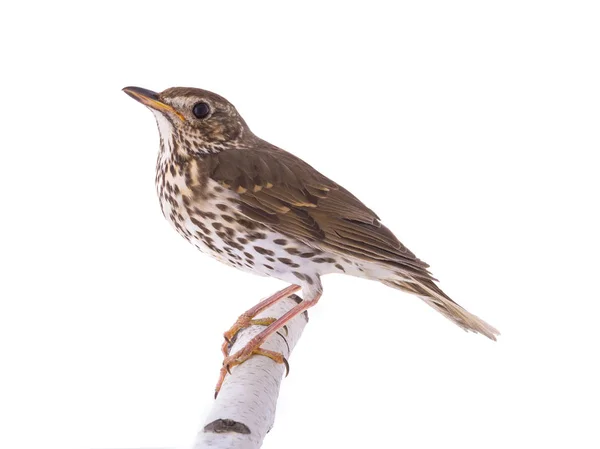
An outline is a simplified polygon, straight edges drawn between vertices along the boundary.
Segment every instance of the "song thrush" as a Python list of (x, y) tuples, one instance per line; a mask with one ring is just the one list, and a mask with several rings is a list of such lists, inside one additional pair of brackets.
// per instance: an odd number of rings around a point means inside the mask
[(379, 220), (376, 214), (343, 187), (326, 177), (302, 160), (254, 135), (233, 105), (221, 96), (201, 89), (176, 87), (157, 93), (137, 87), (125, 87), (126, 93), (151, 109), (156, 118), (160, 135), (160, 147), (155, 178), (157, 191), (164, 216), (182, 236), (199, 249), (226, 264), (245, 271), (282, 280), (292, 285), (247, 311), (224, 336), (230, 340), (238, 330), (249, 324), (255, 315), (301, 288), (304, 300), (279, 319), (263, 322), (267, 327), (242, 350), (229, 356), (224, 343), (225, 360), (217, 391), (228, 367), (242, 362), (254, 354), (261, 354), (283, 363), (282, 355), (258, 348), (262, 343), (291, 319), (317, 303), (322, 293), (321, 275), (341, 273), (378, 281), (391, 287), (412, 293), (464, 329), (480, 333), (494, 340), (499, 331), (454, 302), (436, 285), (427, 265), (406, 248)]

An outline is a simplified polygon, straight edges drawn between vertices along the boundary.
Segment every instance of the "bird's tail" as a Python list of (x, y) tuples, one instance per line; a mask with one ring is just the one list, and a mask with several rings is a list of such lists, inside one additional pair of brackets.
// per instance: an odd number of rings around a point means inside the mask
[(465, 330), (479, 333), (495, 341), (499, 331), (481, 319), (467, 311), (449, 297), (435, 284), (433, 280), (415, 279), (399, 279), (395, 278), (382, 281), (385, 285), (415, 294), (430, 306), (450, 320)]

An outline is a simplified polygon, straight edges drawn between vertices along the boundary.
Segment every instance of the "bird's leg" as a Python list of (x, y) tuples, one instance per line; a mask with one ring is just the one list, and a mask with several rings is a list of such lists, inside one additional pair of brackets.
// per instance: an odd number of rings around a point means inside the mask
[(239, 316), (235, 323), (229, 330), (224, 333), (224, 337), (225, 341), (222, 346), (222, 352), (226, 358), (229, 354), (229, 347), (232, 342), (239, 331), (251, 325), (261, 325), (268, 326), (277, 320), (273, 318), (266, 318), (255, 320), (254, 317), (277, 302), (288, 297), (300, 289), (300, 286), (296, 285), (291, 285), (269, 297), (259, 303)]
[(216, 398), (225, 378), (231, 367), (238, 365), (246, 361), (254, 354), (269, 357), (277, 363), (284, 363), (289, 373), (289, 366), (282, 354), (260, 348), (260, 345), (266, 341), (270, 336), (278, 331), (294, 318), (316, 304), (320, 298), (320, 292), (313, 300), (305, 300), (298, 304), (272, 323), (265, 329), (253, 338), (239, 351), (232, 355), (225, 358), (218, 382), (215, 391)]

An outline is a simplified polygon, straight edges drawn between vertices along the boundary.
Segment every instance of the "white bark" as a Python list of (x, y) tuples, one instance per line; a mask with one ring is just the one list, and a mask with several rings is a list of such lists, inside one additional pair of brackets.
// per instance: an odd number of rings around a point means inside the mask
[[(199, 433), (193, 446), (194, 449), (214, 448), (219, 449), (256, 449), (260, 447), (266, 434), (273, 427), (277, 400), (282, 379), (285, 373), (285, 366), (263, 356), (254, 356), (242, 364), (231, 369), (232, 374), (227, 376), (223, 385), (203, 428)], [(284, 329), (280, 332), (284, 337), (275, 333), (260, 347), (282, 353), (287, 359), (299, 339), (308, 320), (307, 314), (303, 313), (287, 323), (287, 335)], [(278, 318), (297, 304), (298, 297), (293, 294), (290, 298), (284, 299), (257, 316), (256, 318), (272, 317)], [(240, 349), (253, 337), (263, 330), (264, 326), (253, 326), (240, 331), (230, 353), (234, 353)]]

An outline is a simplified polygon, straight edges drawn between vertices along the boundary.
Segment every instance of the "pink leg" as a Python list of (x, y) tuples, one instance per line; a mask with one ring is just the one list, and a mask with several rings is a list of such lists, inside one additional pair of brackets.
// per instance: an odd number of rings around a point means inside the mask
[(253, 318), (258, 314), (265, 310), (277, 302), (288, 297), (300, 289), (300, 286), (296, 285), (291, 285), (269, 297), (259, 303), (239, 316), (234, 325), (227, 331), (224, 334), (225, 341), (222, 346), (222, 351), (226, 358), (229, 354), (228, 348), (232, 340), (238, 332), (252, 324), (270, 324), (276, 320), (265, 319), (260, 322), (253, 323)]
[(271, 324), (264, 330), (252, 339), (239, 351), (231, 356), (226, 357), (223, 363), (223, 367), (221, 370), (219, 380), (216, 387), (215, 397), (217, 396), (227, 373), (230, 367), (240, 364), (249, 359), (254, 354), (264, 355), (281, 364), (282, 355), (271, 351), (262, 350), (259, 346), (268, 338), (279, 330), (295, 317), (316, 304), (320, 298), (320, 292), (314, 299), (302, 301), (301, 303), (291, 309)]

